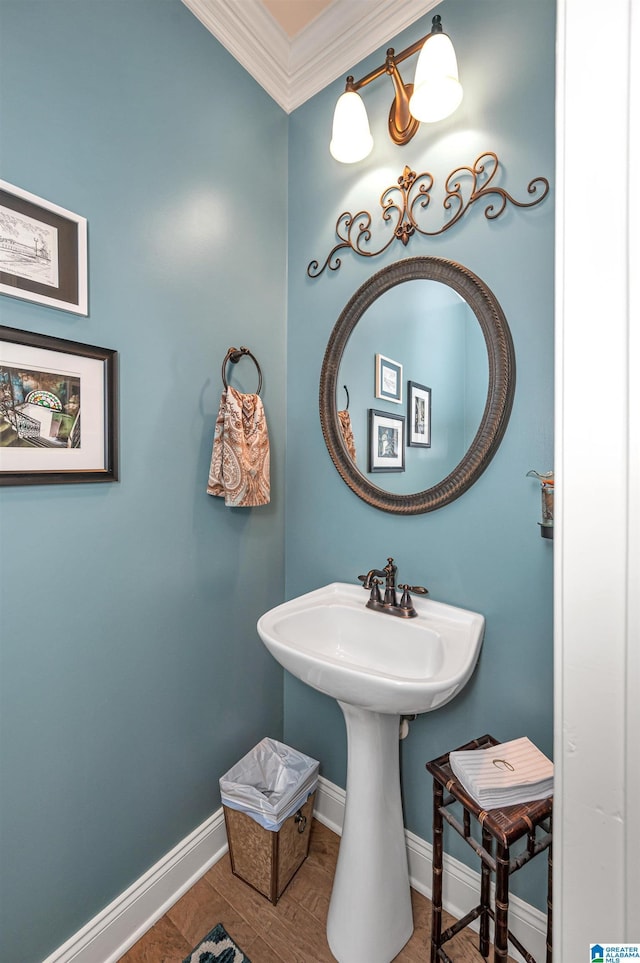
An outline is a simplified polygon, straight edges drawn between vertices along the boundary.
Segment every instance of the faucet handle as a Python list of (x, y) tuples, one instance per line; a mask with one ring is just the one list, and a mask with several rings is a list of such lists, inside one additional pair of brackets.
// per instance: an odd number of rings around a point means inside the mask
[(411, 586), (407, 584), (401, 584), (398, 586), (403, 592), (399, 608), (411, 610), (413, 607), (410, 593), (421, 595), (428, 595), (428, 590), (421, 586)]
[(382, 603), (381, 593), (379, 587), (381, 583), (380, 579), (373, 577), (371, 584), (371, 592), (369, 602)]
[(379, 586), (381, 585), (381, 580), (373, 575), (373, 571), (365, 575), (359, 575), (358, 579), (363, 582), (363, 588), (371, 591), (369, 602), (382, 602)]

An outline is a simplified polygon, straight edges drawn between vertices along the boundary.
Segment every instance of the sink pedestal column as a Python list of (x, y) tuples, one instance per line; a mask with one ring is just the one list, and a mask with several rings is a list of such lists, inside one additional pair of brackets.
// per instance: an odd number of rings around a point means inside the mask
[(338, 963), (391, 963), (413, 933), (413, 923), (400, 787), (399, 756), (399, 715), (382, 714), (339, 702), (346, 721), (348, 745), (348, 763), (345, 817), (327, 924), (328, 944)]

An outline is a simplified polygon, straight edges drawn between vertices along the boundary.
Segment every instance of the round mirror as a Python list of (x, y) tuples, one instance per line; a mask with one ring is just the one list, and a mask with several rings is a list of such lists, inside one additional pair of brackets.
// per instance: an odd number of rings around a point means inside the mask
[(361, 286), (345, 307), (334, 328), (325, 353), (320, 380), (320, 416), (323, 433), (331, 457), (342, 478), (356, 494), (371, 505), (390, 512), (413, 514), (434, 510), (454, 500), (467, 490), (486, 468), (499, 445), (509, 419), (515, 384), (515, 358), (508, 323), (494, 294), (476, 275), (457, 263), (433, 256), (405, 259), (381, 270)]

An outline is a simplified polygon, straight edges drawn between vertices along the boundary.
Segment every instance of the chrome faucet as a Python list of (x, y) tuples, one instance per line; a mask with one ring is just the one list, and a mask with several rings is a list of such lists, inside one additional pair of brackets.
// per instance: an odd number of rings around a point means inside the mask
[[(370, 598), (366, 604), (369, 608), (389, 614), (405, 618), (412, 618), (418, 615), (413, 605), (410, 593), (424, 595), (428, 594), (428, 590), (421, 586), (411, 586), (407, 584), (401, 584), (397, 587), (402, 590), (401, 600), (398, 604), (396, 589), (396, 580), (397, 568), (392, 557), (388, 557), (387, 564), (384, 569), (372, 569), (365, 575), (358, 576), (365, 589), (370, 591)], [(384, 598), (382, 598), (379, 586), (384, 578), (385, 584)]]

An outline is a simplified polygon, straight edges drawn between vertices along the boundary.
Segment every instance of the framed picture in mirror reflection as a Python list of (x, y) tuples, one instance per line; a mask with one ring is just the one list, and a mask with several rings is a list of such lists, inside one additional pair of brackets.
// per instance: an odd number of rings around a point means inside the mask
[(405, 448), (405, 417), (381, 410), (369, 409), (369, 472), (403, 472), (405, 468), (404, 452)]
[(407, 418), (408, 427), (407, 442), (408, 446), (431, 448), (431, 388), (413, 381), (408, 381), (407, 386), (408, 403)]
[(376, 354), (375, 361), (375, 398), (400, 404), (402, 400), (403, 369), (401, 364), (381, 354)]

